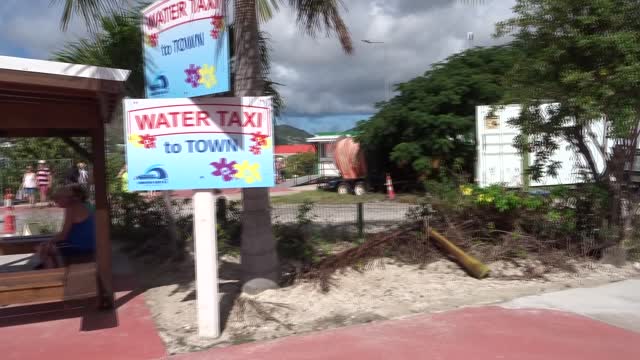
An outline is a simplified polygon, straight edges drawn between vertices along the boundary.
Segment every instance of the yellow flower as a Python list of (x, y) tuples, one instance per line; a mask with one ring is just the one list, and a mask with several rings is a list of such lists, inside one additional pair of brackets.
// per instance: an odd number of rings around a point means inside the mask
[(235, 177), (240, 179), (244, 179), (247, 184), (251, 184), (258, 181), (262, 181), (261, 175), (259, 171), (260, 166), (259, 163), (255, 163), (251, 164), (245, 159), (241, 164), (235, 164), (234, 167), (237, 171)]
[(199, 71), (200, 78), (198, 83), (206, 85), (204, 86), (209, 89), (217, 84), (216, 71), (216, 67), (212, 65), (204, 64)]
[(271, 147), (271, 138), (267, 138), (265, 141), (264, 145), (262, 145), (262, 149), (266, 149)]
[(473, 189), (471, 186), (467, 186), (461, 185), (460, 188), (461, 191), (464, 196), (469, 196), (473, 194)]
[(490, 203), (495, 199), (491, 196), (483, 194), (479, 194), (477, 198), (478, 202), (483, 202)]
[(140, 140), (141, 140), (140, 136), (136, 134), (130, 134), (128, 138), (128, 142), (129, 142), (135, 147), (144, 147)]

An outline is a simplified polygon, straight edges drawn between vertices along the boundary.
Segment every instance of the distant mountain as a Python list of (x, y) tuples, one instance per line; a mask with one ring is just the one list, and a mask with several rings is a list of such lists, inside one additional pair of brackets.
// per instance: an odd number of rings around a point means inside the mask
[(307, 138), (313, 137), (313, 135), (301, 129), (288, 125), (275, 125), (275, 145), (301, 144), (306, 143)]

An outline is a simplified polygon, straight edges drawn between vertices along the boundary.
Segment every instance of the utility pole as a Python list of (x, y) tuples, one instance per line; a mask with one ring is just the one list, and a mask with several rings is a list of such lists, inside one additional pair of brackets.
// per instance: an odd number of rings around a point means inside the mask
[(382, 44), (383, 50), (383, 58), (384, 80), (383, 78), (384, 84), (384, 100), (385, 102), (389, 100), (390, 99), (389, 92), (390, 85), (388, 83), (388, 73), (387, 58), (387, 54), (386, 43), (381, 41), (374, 41), (366, 39), (363, 39), (362, 42), (368, 44), (372, 45), (377, 44)]

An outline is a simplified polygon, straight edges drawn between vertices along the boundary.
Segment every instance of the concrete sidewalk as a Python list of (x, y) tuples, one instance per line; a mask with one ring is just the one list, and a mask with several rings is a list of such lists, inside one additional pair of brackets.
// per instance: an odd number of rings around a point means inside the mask
[(549, 309), (575, 313), (619, 327), (640, 333), (640, 279), (619, 282), (593, 288), (580, 288), (520, 298), (502, 305), (506, 308), (517, 309), (529, 308), (540, 309)]

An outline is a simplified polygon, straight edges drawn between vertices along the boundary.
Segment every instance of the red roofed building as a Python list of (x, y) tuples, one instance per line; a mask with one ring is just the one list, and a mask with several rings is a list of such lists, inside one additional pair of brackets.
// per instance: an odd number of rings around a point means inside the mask
[(278, 156), (286, 157), (297, 154), (309, 152), (314, 153), (316, 152), (315, 147), (311, 144), (295, 144), (291, 145), (275, 145), (275, 155)]

